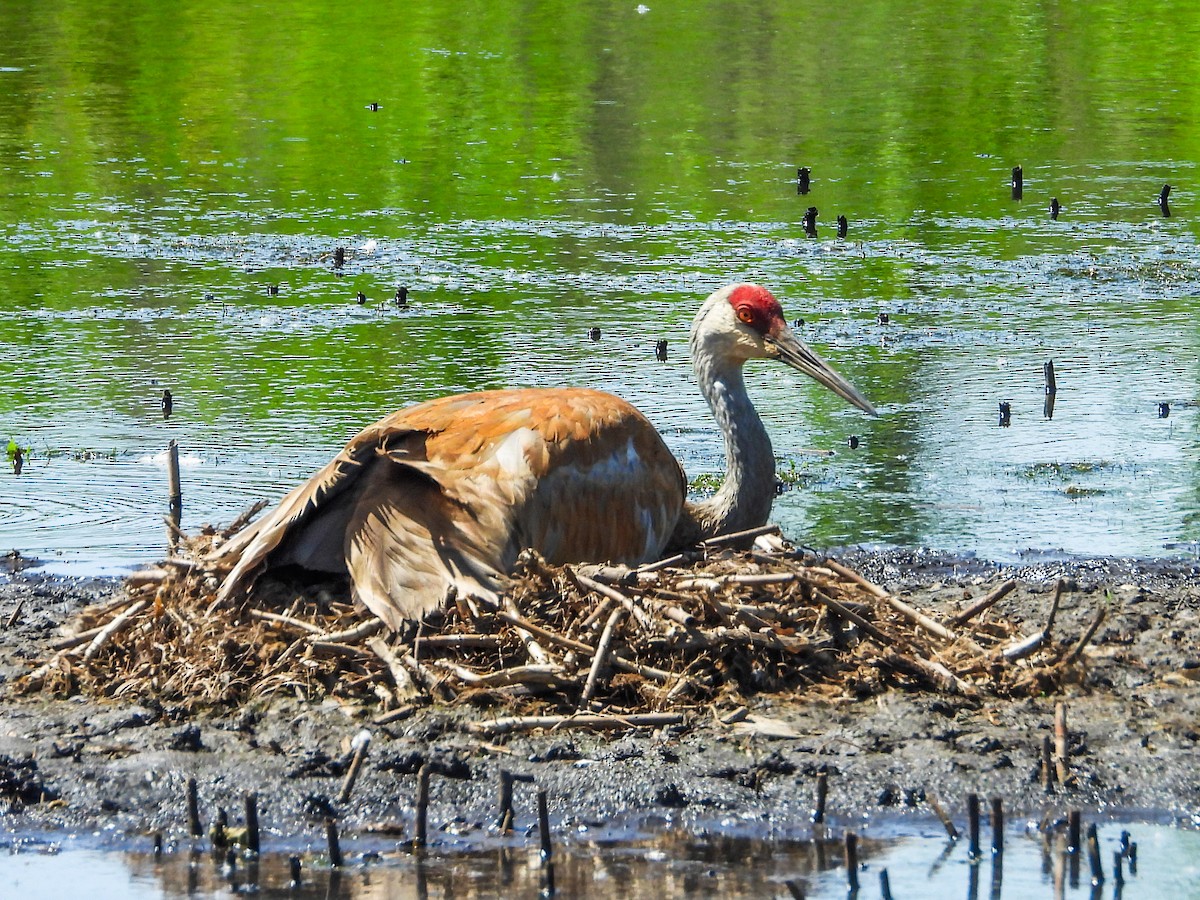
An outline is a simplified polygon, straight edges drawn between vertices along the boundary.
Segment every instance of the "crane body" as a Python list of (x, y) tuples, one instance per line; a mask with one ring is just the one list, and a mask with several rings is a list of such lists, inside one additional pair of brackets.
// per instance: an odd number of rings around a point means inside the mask
[(769, 437), (746, 392), (741, 369), (749, 358), (777, 359), (807, 374), (867, 412), (875, 412), (867, 400), (791, 332), (773, 295), (758, 285), (738, 284), (718, 290), (705, 301), (691, 329), (691, 351), (699, 385), (726, 440), (727, 472), (722, 487), (708, 500), (689, 503), (683, 470), (651, 423), (633, 405), (609, 393), (581, 388), (532, 388), (477, 392), (434, 399), (391, 414), (358, 433), (333, 460), (286, 496), (277, 507), (216, 550), (213, 556), (230, 567), (218, 594), (224, 602), (248, 593), (265, 570), (288, 566), (349, 577), (354, 597), (393, 629), (443, 604), (448, 589), (495, 599), (521, 550), (531, 547), (552, 563), (587, 562), (642, 563), (709, 537), (765, 524), (775, 495), (775, 463)]

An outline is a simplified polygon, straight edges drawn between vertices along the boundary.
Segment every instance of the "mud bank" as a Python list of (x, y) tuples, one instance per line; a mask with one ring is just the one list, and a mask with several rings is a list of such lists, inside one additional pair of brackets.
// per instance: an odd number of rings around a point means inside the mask
[[(928, 790), (960, 818), (966, 793), (1002, 797), (1011, 816), (1079, 808), (1191, 822), (1200, 815), (1200, 773), (1195, 764), (1200, 734), (1200, 567), (1185, 561), (1089, 560), (1002, 566), (921, 552), (843, 554), (842, 560), (917, 607), (952, 614), (1010, 577), (1020, 584), (996, 609), (1033, 632), (1043, 628), (1057, 579), (1069, 579), (1055, 628), (1062, 637), (1082, 634), (1102, 606), (1108, 615), (1088, 648), (1085, 676), (1061, 693), (1032, 699), (971, 701), (953, 696), (895, 691), (859, 700), (852, 693), (818, 698), (774, 695), (749, 698), (752, 721), (723, 726), (707, 709), (696, 710), (685, 727), (600, 734), (562, 731), (483, 738), (467, 733), (466, 724), (504, 713), (470, 706), (430, 707), (387, 725), (372, 724), (373, 708), (279, 698), (237, 710), (191, 714), (144, 696), (114, 701), (17, 695), (12, 683), (45, 657), (62, 624), (83, 606), (111, 598), (121, 589), (119, 582), (47, 580), (32, 569), (13, 573), (0, 587), (0, 809), (9, 834), (96, 831), (120, 839), (157, 830), (178, 835), (186, 830), (185, 784), (195, 777), (205, 823), (222, 807), (238, 823), (247, 791), (257, 791), (261, 826), (279, 843), (310, 841), (328, 816), (339, 816), (344, 832), (412, 835), (419, 765), (435, 764), (429, 815), (431, 840), (470, 844), (495, 824), (501, 770), (530, 776), (549, 792), (551, 817), (559, 827), (625, 823), (664, 816), (684, 826), (784, 836), (809, 826), (817, 771), (829, 772), (828, 816), (835, 824), (875, 816), (929, 816)], [(1051, 734), (1057, 702), (1066, 702), (1072, 784), (1047, 793), (1040, 776), (1043, 738)], [(354, 734), (371, 731), (370, 750), (349, 802), (338, 802)], [(517, 829), (535, 821), (534, 789), (519, 781), (514, 790)]]

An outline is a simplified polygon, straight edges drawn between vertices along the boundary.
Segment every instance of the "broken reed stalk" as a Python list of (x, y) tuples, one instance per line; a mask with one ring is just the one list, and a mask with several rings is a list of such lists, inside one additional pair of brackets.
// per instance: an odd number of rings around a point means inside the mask
[(816, 802), (811, 816), (813, 824), (819, 824), (823, 822), (825, 813), (828, 789), (828, 771), (825, 767), (817, 771), (816, 782)]
[(653, 627), (650, 615), (629, 597), (616, 589), (583, 575), (576, 571), (572, 575), (581, 586), (602, 596), (613, 600), (627, 610), (638, 622), (644, 628), (649, 629)]
[(371, 637), (366, 640), (366, 645), (383, 663), (393, 682), (393, 694), (400, 703), (417, 696), (420, 692), (410, 674), (383, 637)]
[(759, 527), (721, 535), (702, 541), (699, 545), (704, 551), (726, 546), (770, 534), (782, 534), (779, 526), (775, 524), (768, 524)]
[(178, 443), (173, 439), (168, 442), (167, 453), (169, 508), (167, 525), (169, 545), (173, 550), (179, 542), (181, 533), (180, 528), (182, 513), (182, 501)]
[(198, 791), (197, 782), (194, 777), (188, 777), (186, 784), (186, 800), (189, 834), (193, 837), (201, 837), (203, 832), (202, 824), (200, 820), (198, 806)]
[(247, 850), (254, 855), (258, 855), (260, 851), (260, 835), (257, 808), (257, 792), (247, 792), (244, 797), (246, 833), (246, 842)]
[(149, 605), (150, 601), (144, 600), (135, 603), (113, 619), (95, 635), (82, 657), (85, 662), (91, 661), (114, 636), (127, 627), (132, 625), (138, 614)]
[(500, 770), (499, 813), (497, 827), (502, 834), (507, 834), (512, 828), (514, 816), (513, 805), (513, 774), (505, 770)]
[(1052, 741), (1049, 735), (1043, 735), (1041, 754), (1041, 777), (1043, 789), (1047, 794), (1053, 792), (1055, 785), (1055, 775), (1054, 756), (1052, 746)]
[(421, 848), (427, 845), (427, 827), (429, 796), (430, 776), (431, 772), (429, 764), (425, 762), (418, 771), (418, 793), (416, 807), (416, 815), (415, 834), (413, 843), (414, 847)]
[(1054, 758), (1057, 780), (1064, 788), (1068, 786), (1069, 781), (1069, 734), (1067, 726), (1067, 706), (1063, 701), (1055, 704), (1054, 728), (1055, 750)]
[[(896, 598), (883, 588), (871, 582), (862, 575), (832, 559), (826, 559), (824, 565), (843, 577), (856, 583), (873, 595), (887, 604), (915, 625), (949, 643), (959, 641), (960, 637), (950, 630)], [(982, 650), (969, 639), (963, 639), (969, 646), (973, 645), (982, 654)]]
[(371, 738), (370, 732), (363, 731), (356, 737), (352, 759), (341, 788), (338, 799), (339, 803), (344, 804), (348, 802), (361, 770), (367, 754)]

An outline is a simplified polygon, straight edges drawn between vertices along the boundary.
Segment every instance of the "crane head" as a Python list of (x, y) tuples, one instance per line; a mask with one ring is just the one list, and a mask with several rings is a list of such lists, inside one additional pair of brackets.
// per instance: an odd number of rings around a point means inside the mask
[(874, 407), (863, 395), (798, 337), (788, 325), (778, 300), (765, 288), (755, 284), (739, 283), (718, 290), (703, 304), (692, 328), (693, 354), (703, 353), (737, 363), (758, 358), (778, 360), (807, 375), (857, 407), (872, 415), (876, 414)]

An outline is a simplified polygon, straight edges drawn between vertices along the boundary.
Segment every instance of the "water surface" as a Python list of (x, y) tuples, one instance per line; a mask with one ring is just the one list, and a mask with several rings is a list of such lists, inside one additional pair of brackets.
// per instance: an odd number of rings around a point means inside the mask
[[(786, 485), (774, 513), (789, 535), (819, 548), (852, 543), (919, 544), (1006, 560), (1025, 553), (1194, 555), (1200, 534), (1197, 319), (1200, 278), (1194, 219), (1200, 81), (1191, 70), (1200, 24), (1188, 3), (1156, 3), (1132, 16), (1118, 4), (874, 2), (839, 9), (768, 2), (541, 4), (425, 3), (418, 9), (212, 2), (175, 10), (147, 2), (7, 4), (0, 48), (0, 440), (25, 448), (22, 474), (0, 467), (0, 548), (49, 559), (60, 572), (115, 571), (162, 554), (166, 442), (178, 440), (184, 460), (184, 528), (230, 519), (257, 498), (274, 499), (328, 459), (355, 430), (397, 407), (451, 391), (567, 383), (608, 388), (638, 404), (695, 477), (720, 473), (721, 448), (686, 362), (686, 327), (703, 296), (728, 280), (757, 279), (775, 290), (801, 333), (879, 406), (872, 421), (797, 375), (754, 364), (748, 380), (771, 432)], [(1059, 386), (1052, 419), (1044, 414), (1043, 365), (1053, 360)], [(796, 167), (812, 169), (811, 192), (797, 194)], [(801, 227), (808, 206), (819, 208), (816, 238)], [(411, 290), (407, 310), (387, 303), (399, 285)], [(1023, 166), (1024, 198), (1014, 200), (1009, 177)], [(1172, 183), (1169, 218), (1156, 202), (1163, 183)], [(158, 407), (164, 388), (175, 397), (169, 420)], [(669, 341), (665, 364), (653, 358), (657, 339)], [(1010, 425), (999, 427), (999, 403), (1011, 406)]]

